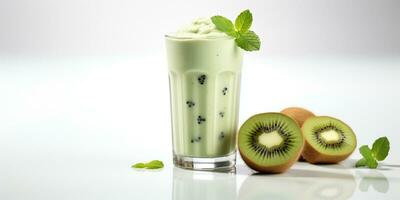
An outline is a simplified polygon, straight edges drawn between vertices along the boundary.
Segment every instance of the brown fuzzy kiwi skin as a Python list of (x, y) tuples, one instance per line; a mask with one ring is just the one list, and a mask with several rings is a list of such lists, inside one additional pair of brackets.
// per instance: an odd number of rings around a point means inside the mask
[(302, 147), (298, 152), (296, 156), (291, 160), (290, 160), (286, 163), (280, 165), (272, 166), (267, 167), (259, 165), (248, 159), (241, 151), (239, 147), (239, 152), (242, 158), (247, 165), (254, 170), (255, 170), (261, 173), (268, 173), (273, 174), (282, 173), (288, 170), (299, 158), (303, 150), (304, 145), (305, 141), (303, 136), (303, 143)]
[(315, 117), (314, 113), (306, 109), (298, 107), (289, 107), (284, 109), (280, 112), (290, 117), (296, 121), (300, 127), (302, 126), (307, 119), (311, 117)]
[[(280, 112), (288, 116), (296, 121), (297, 124), (301, 127), (307, 119), (311, 117), (315, 117), (315, 114), (308, 110), (304, 108), (296, 107), (289, 107), (284, 109)], [(301, 154), (298, 160), (302, 162), (305, 161), (306, 161)]]
[(326, 155), (322, 154), (317, 151), (306, 141), (304, 147), (302, 154), (302, 156), (305, 160), (306, 161), (313, 164), (334, 164), (344, 160), (350, 156), (352, 152), (348, 154), (339, 156), (334, 156)]
[[(321, 153), (315, 149), (309, 144), (307, 140), (305, 140), (304, 148), (303, 149), (302, 154), (301, 156), (308, 162), (314, 164), (334, 164), (344, 160), (350, 156), (353, 153), (354, 149), (350, 153), (338, 156), (336, 156), (326, 155)], [(304, 129), (302, 126), (302, 132), (304, 135)], [(355, 147), (357, 146), (357, 141), (354, 142), (356, 142)], [(341, 122), (345, 124), (342, 120)]]
[(304, 156), (300, 155), (298, 161), (301, 162), (306, 162), (306, 160), (302, 157)]

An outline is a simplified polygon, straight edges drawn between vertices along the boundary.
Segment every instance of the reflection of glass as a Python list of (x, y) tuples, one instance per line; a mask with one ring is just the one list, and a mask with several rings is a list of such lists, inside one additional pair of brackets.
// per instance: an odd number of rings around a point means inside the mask
[(239, 192), (239, 200), (283, 199), (305, 199), (309, 200), (316, 199), (348, 199), (353, 195), (356, 185), (354, 177), (349, 171), (342, 173), (335, 173), (318, 171), (300, 170), (293, 169), (284, 174), (274, 175), (262, 175), (256, 174), (248, 177), (243, 183)]
[(377, 191), (381, 193), (387, 193), (387, 192), (389, 188), (389, 182), (386, 177), (381, 173), (375, 170), (371, 170), (367, 173), (359, 172), (357, 172), (357, 175), (360, 175), (362, 178), (359, 185), (359, 190), (364, 192), (368, 191), (370, 186), (372, 185), (373, 188)]
[(236, 200), (236, 177), (234, 173), (216, 173), (210, 172), (194, 171), (184, 170), (174, 167), (173, 172), (173, 200), (219, 200), (223, 199)]

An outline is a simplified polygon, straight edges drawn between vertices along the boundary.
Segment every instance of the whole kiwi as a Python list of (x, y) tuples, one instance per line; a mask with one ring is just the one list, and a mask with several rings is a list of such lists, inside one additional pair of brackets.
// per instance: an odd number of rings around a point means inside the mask
[(289, 107), (284, 109), (280, 112), (282, 113), (286, 115), (287, 115), (292, 118), (298, 123), (301, 128), (303, 124), (308, 118), (316, 116), (312, 112), (304, 108), (296, 107)]
[[(304, 108), (298, 107), (289, 107), (284, 109), (280, 112), (290, 117), (296, 121), (299, 125), (301, 127), (306, 120), (311, 117), (315, 117), (315, 114), (308, 110)], [(299, 157), (299, 161), (305, 161), (305, 160), (302, 155)]]

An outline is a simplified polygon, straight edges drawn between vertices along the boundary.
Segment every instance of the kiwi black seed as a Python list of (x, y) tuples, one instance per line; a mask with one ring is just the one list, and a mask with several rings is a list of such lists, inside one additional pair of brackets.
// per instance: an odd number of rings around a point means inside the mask
[(311, 117), (305, 121), (302, 127), (303, 134), (305, 138), (305, 144), (304, 149), (302, 153), (302, 157), (308, 162), (313, 163), (336, 163), (341, 161), (345, 159), (353, 152), (356, 147), (357, 142), (356, 137), (353, 131), (347, 124), (340, 120), (332, 117), (321, 116), (319, 117)]
[(238, 138), (238, 147), (241, 155), (246, 164), (251, 168), (262, 173), (278, 173), (286, 171), (289, 168), (296, 162), (300, 155), (304, 144), (304, 139), (299, 126), (292, 118), (280, 113), (262, 113), (253, 116), (246, 121), (240, 128)]

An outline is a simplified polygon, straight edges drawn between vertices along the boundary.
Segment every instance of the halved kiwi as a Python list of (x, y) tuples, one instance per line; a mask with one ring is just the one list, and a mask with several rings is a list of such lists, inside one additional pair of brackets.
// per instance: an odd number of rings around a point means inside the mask
[(252, 116), (240, 127), (238, 138), (238, 145), (239, 151), (243, 159), (248, 166), (253, 169), (263, 173), (279, 173), (285, 171), (294, 164), (300, 156), (304, 143), (304, 139), (299, 126), (292, 118), (280, 113), (263, 113)]
[(338, 119), (332, 117), (322, 116), (317, 117), (312, 117), (305, 121), (302, 127), (303, 134), (305, 138), (305, 145), (302, 154), (303, 158), (308, 162), (313, 163), (336, 163), (341, 161), (345, 159), (353, 152), (356, 147), (356, 137), (352, 129), (346, 124)]

